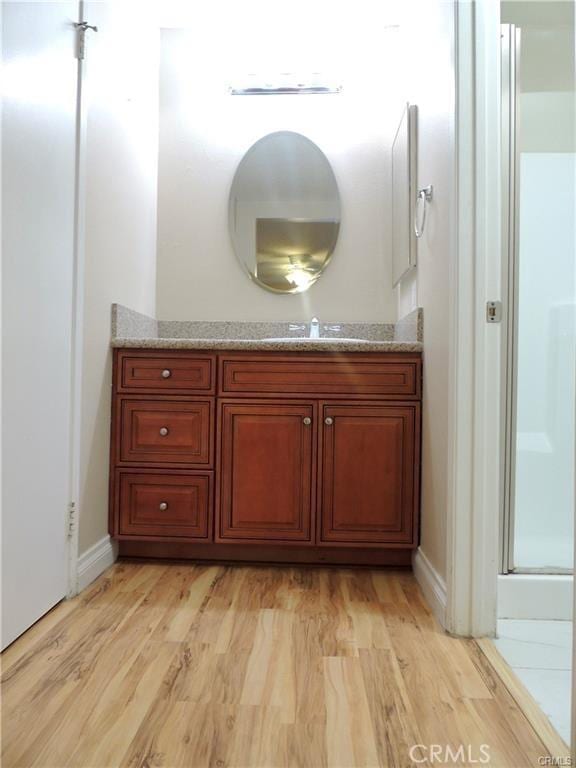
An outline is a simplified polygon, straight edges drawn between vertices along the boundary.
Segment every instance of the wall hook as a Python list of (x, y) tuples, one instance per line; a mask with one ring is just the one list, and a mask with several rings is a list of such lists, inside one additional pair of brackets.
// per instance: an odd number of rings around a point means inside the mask
[(422, 237), (425, 229), (427, 206), (433, 199), (433, 185), (429, 185), (419, 190), (416, 197), (414, 216), (414, 231), (417, 238)]
[(77, 51), (76, 55), (79, 60), (83, 60), (85, 57), (85, 36), (87, 31), (90, 30), (94, 32), (98, 32), (98, 27), (94, 25), (90, 25), (85, 20), (74, 24), (77, 34)]

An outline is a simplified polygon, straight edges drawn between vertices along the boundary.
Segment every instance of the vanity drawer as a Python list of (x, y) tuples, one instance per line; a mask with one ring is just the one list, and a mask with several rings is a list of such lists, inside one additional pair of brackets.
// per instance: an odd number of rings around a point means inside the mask
[(117, 391), (121, 393), (125, 392), (176, 393), (184, 394), (197, 393), (212, 394), (215, 387), (215, 356), (209, 354), (182, 352), (119, 350), (117, 369)]
[(312, 394), (343, 397), (373, 397), (419, 399), (421, 390), (421, 360), (419, 355), (386, 355), (303, 355), (284, 357), (227, 355), (220, 358), (220, 395), (245, 395), (307, 397)]
[(139, 472), (128, 472), (120, 471), (118, 478), (118, 529), (121, 537), (139, 537), (182, 538), (198, 540), (211, 540), (212, 487), (213, 483), (212, 473), (155, 473), (143, 471)]
[(189, 465), (194, 466), (211, 466), (213, 452), (212, 447), (213, 439), (214, 407), (213, 400), (173, 400), (159, 399), (153, 400), (125, 397), (119, 397), (120, 437), (118, 463)]

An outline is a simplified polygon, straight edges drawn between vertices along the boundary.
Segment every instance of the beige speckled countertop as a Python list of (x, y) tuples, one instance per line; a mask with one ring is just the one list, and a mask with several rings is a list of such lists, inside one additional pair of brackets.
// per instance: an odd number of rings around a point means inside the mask
[(112, 307), (112, 346), (124, 348), (183, 349), (214, 349), (264, 351), (330, 351), (365, 352), (369, 351), (408, 352), (422, 352), (422, 309), (416, 310), (395, 324), (355, 323), (338, 323), (340, 329), (336, 331), (326, 327), (336, 324), (320, 322), (322, 339), (307, 339), (305, 330), (291, 330), (289, 322), (245, 322), (159, 321), (114, 303)]

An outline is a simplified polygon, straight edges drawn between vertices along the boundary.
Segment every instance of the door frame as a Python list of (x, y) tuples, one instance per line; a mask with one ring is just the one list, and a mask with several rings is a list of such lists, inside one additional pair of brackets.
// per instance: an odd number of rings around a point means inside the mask
[(467, 636), (494, 636), (496, 629), (501, 491), (500, 470), (503, 448), (500, 442), (502, 383), (499, 373), (502, 362), (502, 325), (486, 322), (486, 301), (502, 301), (501, 260), (500, 42), (500, 8), (497, 2), (464, 2), (456, 0), (455, 5), (456, 66), (456, 238), (450, 290), (451, 337), (449, 434), (450, 438), (449, 475), (449, 494), (447, 514), (447, 584), (446, 629), (453, 634)]
[[(68, 524), (68, 573), (67, 598), (72, 598), (78, 593), (79, 519), (79, 500), (81, 496), (82, 378), (84, 343), (85, 219), (86, 201), (86, 133), (87, 127), (84, 60), (77, 57), (76, 116), (76, 131), (74, 197), (74, 230), (72, 320), (70, 428), (70, 464), (69, 477), (70, 491), (69, 496), (70, 502)], [(78, 0), (78, 22), (85, 21), (85, 0)]]
[[(505, 458), (506, 353), (505, 332), (510, 319), (504, 305), (503, 324), (487, 324), (486, 319), (486, 300), (508, 302), (508, 252), (502, 248), (501, 122), (500, 7), (498, 0), (455, 0), (456, 72), (456, 148), (457, 230), (450, 296), (451, 323), (450, 408), (449, 430), (451, 449), (449, 465), (450, 480), (447, 516), (447, 585), (446, 629), (454, 634), (474, 637), (495, 636), (497, 623), (497, 578), (500, 560), (500, 537), (504, 474), (501, 468)], [(572, 758), (576, 763), (576, 641), (573, 646), (572, 691)], [(574, 589), (574, 617), (576, 613), (576, 593)]]

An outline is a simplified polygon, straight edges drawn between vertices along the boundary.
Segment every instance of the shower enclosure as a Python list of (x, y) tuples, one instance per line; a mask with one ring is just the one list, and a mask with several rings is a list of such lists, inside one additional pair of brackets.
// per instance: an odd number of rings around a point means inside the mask
[(511, 25), (502, 26), (502, 70), (504, 250), (507, 255), (508, 317), (506, 361), (507, 375), (507, 463), (504, 480), (505, 498), (502, 528), (501, 572), (565, 574), (572, 572), (574, 551), (576, 324), (575, 179), (574, 90), (532, 90), (530, 63), (523, 61), (525, 31)]
[(504, 296), (505, 437), (500, 574), (498, 582), (498, 626), (496, 646), (566, 743), (570, 740), (570, 721), (573, 565), (574, 561), (576, 346), (575, 150), (574, 33), (573, 3), (548, 4), (565, 12), (566, 19), (535, 17), (529, 3), (503, 3), (501, 8), (519, 16), (519, 24), (505, 24), (502, 29), (502, 169)]

